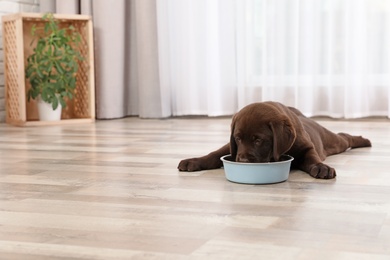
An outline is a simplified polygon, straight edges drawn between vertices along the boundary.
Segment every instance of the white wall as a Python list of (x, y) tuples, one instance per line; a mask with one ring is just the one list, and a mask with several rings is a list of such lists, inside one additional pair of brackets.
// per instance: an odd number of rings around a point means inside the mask
[[(0, 16), (11, 13), (26, 12), (39, 12), (39, 0), (0, 0)], [(2, 26), (0, 26), (0, 122), (5, 122), (5, 98), (4, 77), (4, 57), (3, 53), (2, 30)]]

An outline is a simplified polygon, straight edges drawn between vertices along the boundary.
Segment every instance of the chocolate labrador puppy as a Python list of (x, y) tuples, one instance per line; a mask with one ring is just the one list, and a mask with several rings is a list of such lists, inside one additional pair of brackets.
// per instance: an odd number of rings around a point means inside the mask
[(288, 154), (294, 157), (292, 166), (310, 174), (313, 178), (330, 179), (336, 176), (335, 169), (321, 162), (328, 156), (344, 152), (350, 148), (367, 147), (371, 147), (371, 141), (360, 136), (354, 136), (344, 133), (340, 133), (336, 134), (323, 127), (313, 120), (306, 117), (298, 110), (294, 108), (285, 106), (276, 102), (262, 102), (248, 105), (233, 116), (231, 127), (231, 132), (230, 143), (211, 153), (202, 157), (186, 159), (181, 161), (178, 166), (179, 171), (197, 171), (210, 169), (214, 169), (222, 167), (221, 157), (230, 153), (234, 161), (250, 163), (278, 161), (282, 154)]

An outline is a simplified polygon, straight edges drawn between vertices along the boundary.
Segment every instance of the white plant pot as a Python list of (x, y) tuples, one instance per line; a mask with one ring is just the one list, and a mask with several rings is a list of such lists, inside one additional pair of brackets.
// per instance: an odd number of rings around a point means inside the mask
[(39, 116), (40, 121), (56, 121), (61, 120), (61, 117), (62, 107), (60, 102), (56, 110), (53, 110), (52, 105), (43, 101), (39, 96), (37, 99), (38, 110)]

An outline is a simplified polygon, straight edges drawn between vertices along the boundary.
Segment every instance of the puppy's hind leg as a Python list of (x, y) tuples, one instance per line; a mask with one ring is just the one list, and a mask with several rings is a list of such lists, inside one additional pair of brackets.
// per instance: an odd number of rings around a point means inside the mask
[(372, 146), (371, 141), (361, 136), (353, 136), (346, 133), (339, 133), (337, 134), (343, 138), (343, 139), (347, 140), (349, 148), (369, 147), (371, 147)]

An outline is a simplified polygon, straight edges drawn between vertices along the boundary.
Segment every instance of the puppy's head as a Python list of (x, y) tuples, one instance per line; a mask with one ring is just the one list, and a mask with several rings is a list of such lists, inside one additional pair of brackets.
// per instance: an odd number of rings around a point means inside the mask
[(267, 104), (261, 103), (258, 103), (247, 106), (240, 111), (233, 117), (231, 128), (230, 147), (233, 160), (239, 162), (248, 162), (252, 163), (259, 162), (267, 162), (278, 161), (283, 153), (286, 153), (292, 146), (296, 137), (296, 131), (286, 113)]

